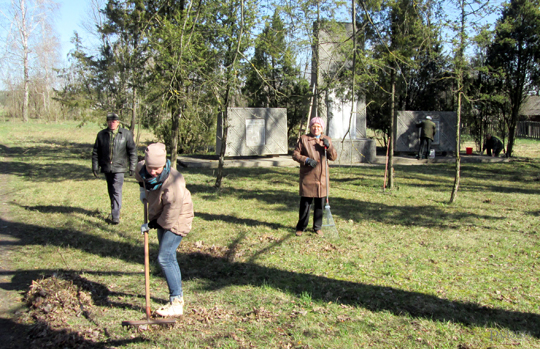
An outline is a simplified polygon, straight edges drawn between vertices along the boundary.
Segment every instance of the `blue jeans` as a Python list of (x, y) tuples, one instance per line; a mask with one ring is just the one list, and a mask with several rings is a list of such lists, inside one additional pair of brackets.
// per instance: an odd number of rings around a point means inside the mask
[(157, 260), (164, 274), (169, 288), (170, 298), (171, 303), (174, 298), (182, 297), (183, 295), (181, 281), (181, 274), (177, 259), (176, 251), (183, 237), (163, 229), (158, 229), (157, 233), (159, 244), (159, 251)]

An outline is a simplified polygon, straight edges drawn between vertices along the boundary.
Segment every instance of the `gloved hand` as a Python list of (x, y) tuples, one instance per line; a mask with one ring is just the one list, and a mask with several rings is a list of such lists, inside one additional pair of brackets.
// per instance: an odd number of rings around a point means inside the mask
[(324, 147), (328, 149), (330, 146), (330, 142), (327, 138), (323, 138), (323, 141)]
[(141, 234), (145, 234), (144, 233), (149, 231), (150, 229), (148, 223), (145, 223), (141, 225)]
[(308, 158), (306, 161), (306, 164), (314, 168), (315, 167), (317, 166), (317, 161), (313, 159)]
[(145, 188), (141, 187), (139, 188), (140, 190), (140, 199), (141, 203), (143, 203), (144, 206), (144, 200), (146, 200), (146, 193)]
[(97, 178), (98, 176), (98, 171), (96, 170), (94, 170), (92, 171), (94, 176)]
[(153, 219), (155, 220), (151, 220), (148, 224), (148, 227), (151, 229), (156, 229), (163, 228), (157, 223), (157, 219)]
[(129, 170), (129, 175), (132, 176), (133, 176), (134, 172), (133, 170)]

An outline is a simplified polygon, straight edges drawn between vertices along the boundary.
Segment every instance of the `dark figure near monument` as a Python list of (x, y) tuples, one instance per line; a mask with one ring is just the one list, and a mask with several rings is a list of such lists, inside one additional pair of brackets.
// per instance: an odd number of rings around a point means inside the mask
[(429, 154), (430, 148), (435, 136), (436, 132), (436, 124), (432, 120), (432, 116), (426, 116), (425, 119), (415, 125), (419, 128), (421, 128), (420, 139), (420, 143), (419, 150), (417, 155), (417, 159), (427, 159)]
[(482, 153), (486, 150), (487, 150), (487, 156), (498, 157), (501, 152), (504, 148), (502, 141), (496, 137), (490, 134), (487, 134), (486, 139), (486, 140), (483, 146)]

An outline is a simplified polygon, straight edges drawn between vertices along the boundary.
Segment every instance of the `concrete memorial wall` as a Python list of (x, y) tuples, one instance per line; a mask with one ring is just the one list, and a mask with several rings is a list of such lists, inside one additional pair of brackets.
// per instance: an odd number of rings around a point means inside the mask
[(425, 119), (428, 115), (432, 116), (433, 120), (437, 127), (435, 136), (430, 149), (435, 149), (437, 154), (445, 153), (449, 155), (455, 154), (456, 150), (456, 130), (457, 114), (453, 112), (409, 111), (397, 111), (397, 118), (395, 151), (405, 153), (417, 152), (420, 144), (420, 128), (416, 127), (416, 124)]
[[(242, 156), (282, 155), (288, 153), (287, 132), (287, 113), (285, 108), (228, 108), (228, 124), (227, 145), (225, 155), (229, 157)], [(220, 154), (221, 150), (224, 128), (224, 118), (222, 114), (218, 114), (218, 119), (216, 141), (216, 154)]]

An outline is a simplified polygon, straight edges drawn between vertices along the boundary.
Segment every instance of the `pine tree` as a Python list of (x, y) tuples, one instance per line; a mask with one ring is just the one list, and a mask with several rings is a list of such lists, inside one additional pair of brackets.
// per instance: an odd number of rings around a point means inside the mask
[(519, 111), (524, 100), (530, 90), (539, 85), (540, 81), (540, 2), (536, 0), (511, 0), (503, 9), (501, 18), (497, 22), (494, 42), (488, 50), (487, 64), (494, 77), (496, 90), (508, 101), (509, 113), (505, 118), (509, 133), (506, 156), (511, 157), (515, 140), (515, 131), (519, 117)]

